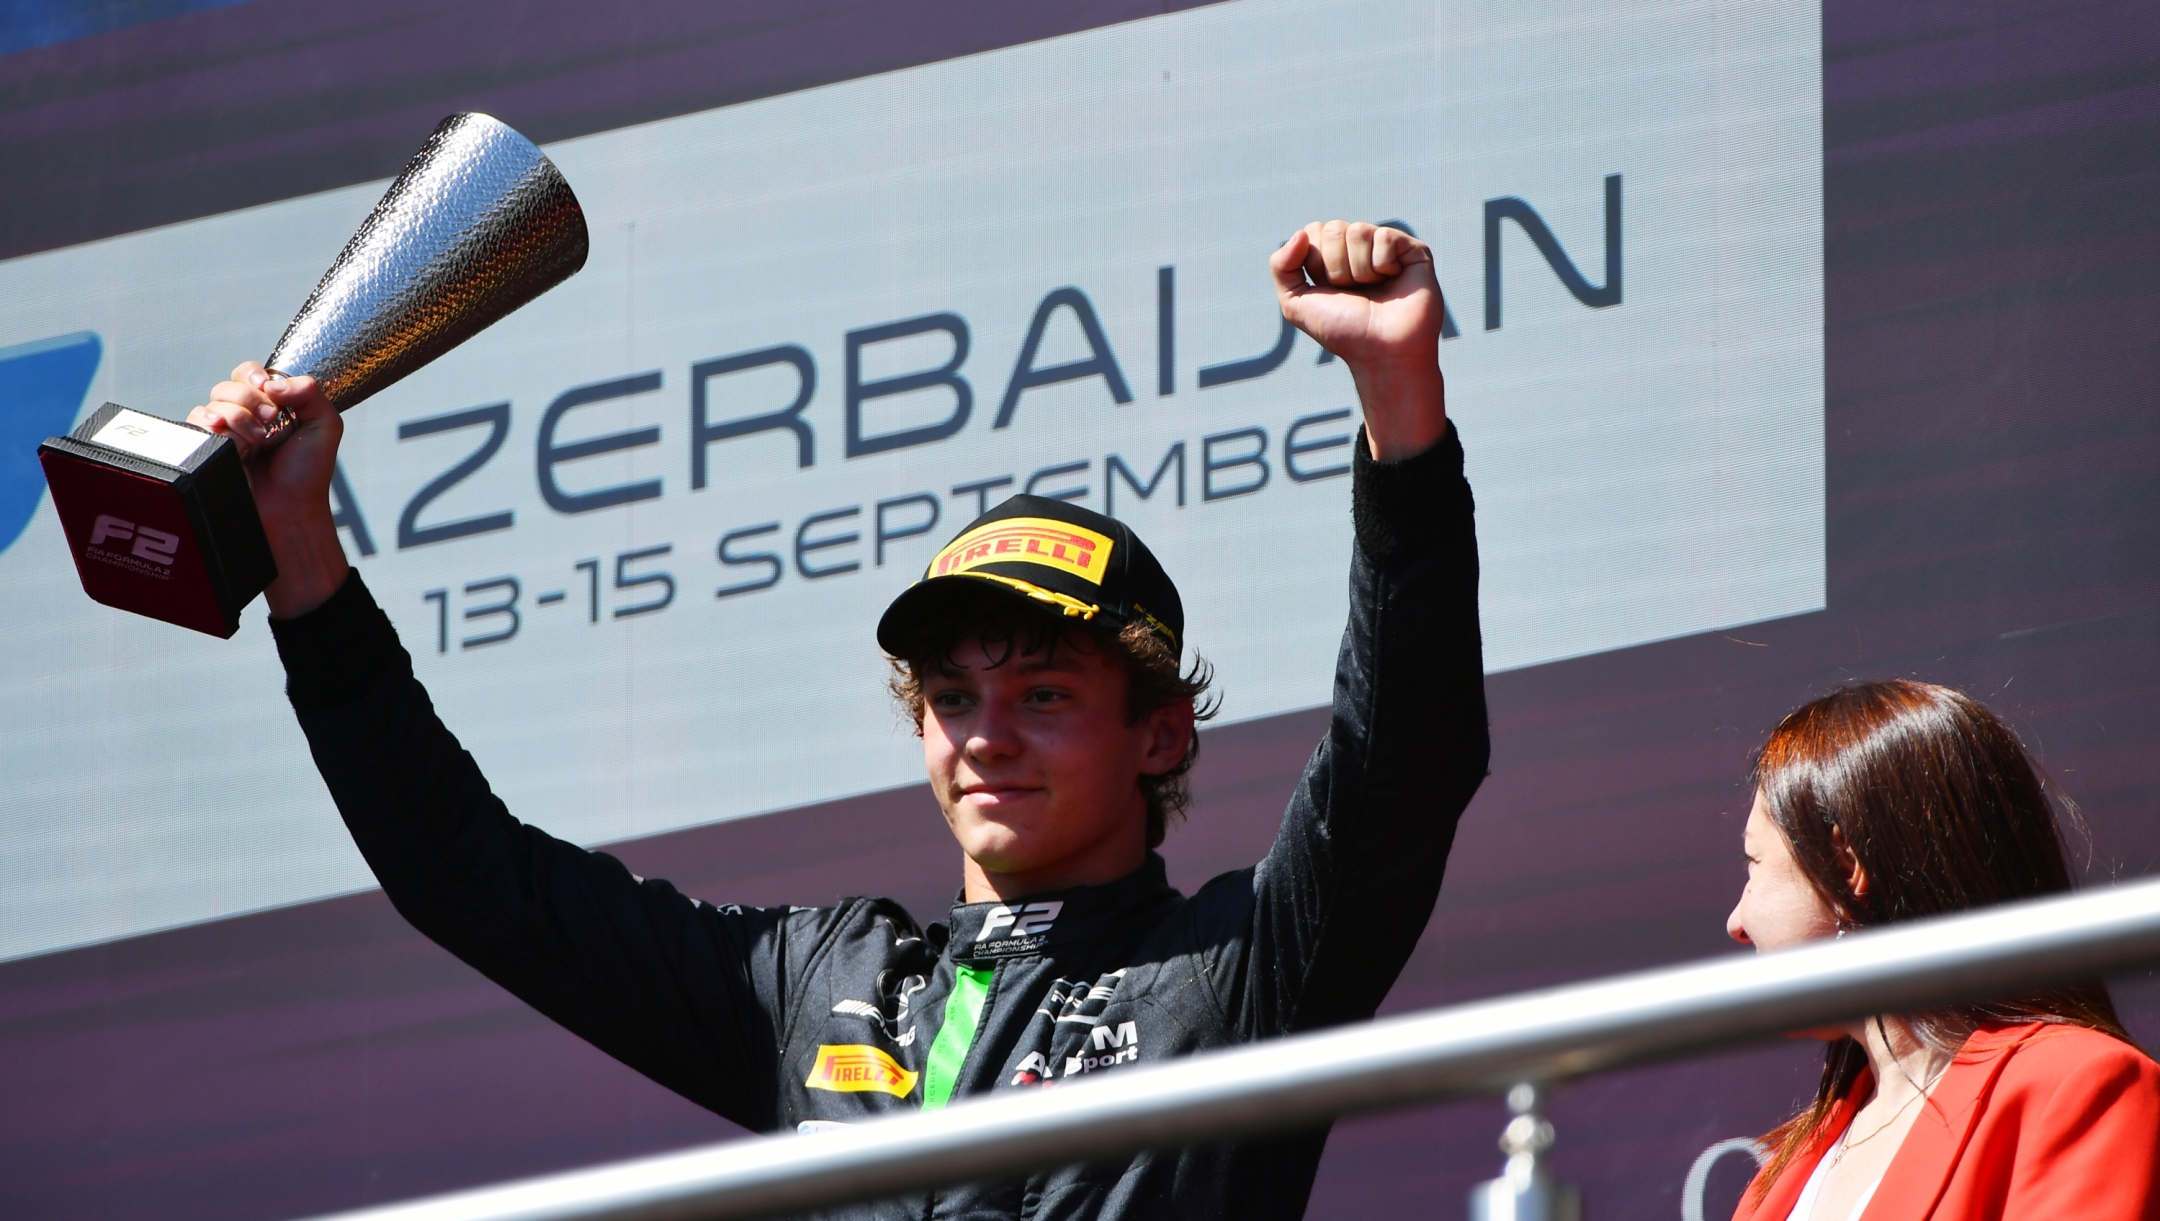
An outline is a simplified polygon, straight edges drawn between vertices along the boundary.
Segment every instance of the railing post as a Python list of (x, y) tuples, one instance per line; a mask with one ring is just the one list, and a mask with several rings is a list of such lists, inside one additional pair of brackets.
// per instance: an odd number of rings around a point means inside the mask
[(1577, 1188), (1554, 1181), (1544, 1157), (1555, 1141), (1554, 1127), (1542, 1115), (1547, 1086), (1533, 1082), (1520, 1082), (1509, 1090), (1506, 1101), (1513, 1114), (1498, 1143), (1507, 1158), (1502, 1176), (1475, 1186), (1469, 1197), (1469, 1221), (1580, 1221), (1580, 1198)]

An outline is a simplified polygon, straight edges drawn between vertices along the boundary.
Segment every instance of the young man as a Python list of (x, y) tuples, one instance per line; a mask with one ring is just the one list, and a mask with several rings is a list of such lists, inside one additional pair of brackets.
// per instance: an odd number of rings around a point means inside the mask
[[(310, 383), (242, 366), (191, 419), (251, 446), (279, 405), (297, 411), (299, 434), (249, 465), (281, 576), (268, 595), (290, 695), (319, 767), (358, 845), (398, 909), (420, 930), (549, 1016), (664, 1085), (755, 1131), (810, 1130), (999, 1089), (1047, 1085), (1187, 1053), (1371, 1016), (1427, 923), (1458, 817), (1484, 775), (1487, 756), (1471, 503), (1436, 361), (1442, 308), (1427, 248), (1398, 231), (1332, 222), (1306, 226), (1271, 258), (1283, 313), (1349, 365), (1366, 417), (1354, 464), (1350, 616), (1335, 677), (1333, 717), (1265, 860), (1181, 897), (1151, 850), (1181, 801), (1204, 672), (1181, 672), (1183, 609), (1167, 575), (1122, 524), (1061, 502), (1015, 497), (968, 527), (883, 617), (878, 640), (896, 659), (895, 688), (917, 718), (933, 792), (962, 851), (962, 893), (944, 922), (923, 928), (891, 901), (858, 898), (830, 908), (715, 908), (515, 821), (434, 714), (389, 623), (345, 562), (326, 497), (341, 423)], [(866, 1206), (868, 1215), (902, 1217), (1296, 1217), (1303, 1212), (1326, 1131), (1160, 1152)]]

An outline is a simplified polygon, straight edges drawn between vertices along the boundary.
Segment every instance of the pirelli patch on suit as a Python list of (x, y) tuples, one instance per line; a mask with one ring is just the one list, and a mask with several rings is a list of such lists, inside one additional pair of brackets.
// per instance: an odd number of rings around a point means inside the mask
[(808, 1088), (847, 1093), (877, 1092), (905, 1098), (914, 1088), (919, 1075), (903, 1067), (887, 1053), (872, 1045), (821, 1045), (806, 1083)]

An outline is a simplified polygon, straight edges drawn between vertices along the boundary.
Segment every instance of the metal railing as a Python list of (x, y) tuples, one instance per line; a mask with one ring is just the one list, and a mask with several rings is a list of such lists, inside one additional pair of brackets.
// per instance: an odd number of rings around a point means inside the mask
[(1892, 927), (1773, 954), (1725, 957), (1433, 1010), (1139, 1067), (1047, 1091), (1002, 1092), (935, 1112), (864, 1123), (816, 1135), (749, 1139), (341, 1214), (336, 1221), (713, 1221), (819, 1208), (1169, 1146), (1306, 1126), (1337, 1116), (1513, 1087), (1520, 1111), (1532, 1111), (1543, 1086), (1580, 1074), (1675, 1057), (1862, 1017), (2015, 994), (2160, 962), (2160, 879)]

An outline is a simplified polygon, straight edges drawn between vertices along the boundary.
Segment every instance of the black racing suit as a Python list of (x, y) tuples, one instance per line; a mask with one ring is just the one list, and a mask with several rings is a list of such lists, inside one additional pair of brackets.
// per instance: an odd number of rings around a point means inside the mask
[[(1188, 899), (1168, 886), (1160, 856), (1122, 880), (997, 903), (961, 903), (925, 930), (893, 901), (862, 897), (824, 908), (714, 906), (515, 820), (435, 713), (391, 627), (356, 575), (318, 610), (272, 626), (288, 672), (288, 690), (321, 772), (357, 844), (399, 911), (427, 936), (564, 1026), (661, 1084), (753, 1131), (782, 1131), (942, 1105), (961, 1096), (1034, 1086), (1372, 1016), (1427, 924), (1459, 816), (1483, 777), (1488, 759), (1471, 501), (1453, 428), (1435, 448), (1403, 463), (1377, 464), (1355, 443), (1349, 622), (1337, 661), (1331, 726), (1305, 769), (1271, 849), (1259, 865), (1218, 876)], [(1281, 1137), (1152, 1152), (865, 1207), (881, 1217), (1299, 1218), (1326, 1136), (1324, 1128)]]

